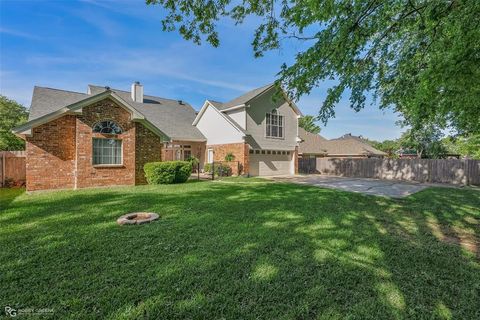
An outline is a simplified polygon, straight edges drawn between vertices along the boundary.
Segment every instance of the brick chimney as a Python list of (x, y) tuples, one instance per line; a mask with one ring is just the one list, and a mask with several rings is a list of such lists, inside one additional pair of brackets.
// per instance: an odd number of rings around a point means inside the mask
[(144, 103), (143, 102), (143, 85), (141, 85), (139, 81), (137, 81), (133, 83), (131, 87), (131, 97), (134, 102)]

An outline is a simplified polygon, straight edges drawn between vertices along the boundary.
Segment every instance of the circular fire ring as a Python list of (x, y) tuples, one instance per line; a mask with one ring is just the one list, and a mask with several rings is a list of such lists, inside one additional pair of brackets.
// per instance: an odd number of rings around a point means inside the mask
[(123, 215), (121, 217), (117, 219), (117, 223), (120, 225), (125, 225), (142, 224), (151, 222), (158, 219), (159, 215), (155, 213), (143, 212), (134, 212), (136, 213), (131, 213)]

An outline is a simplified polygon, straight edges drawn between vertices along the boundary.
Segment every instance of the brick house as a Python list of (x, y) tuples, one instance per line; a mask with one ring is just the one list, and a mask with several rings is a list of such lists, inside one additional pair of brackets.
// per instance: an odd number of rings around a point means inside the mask
[(14, 133), (26, 140), (26, 170), (27, 190), (61, 189), (119, 185), (146, 184), (143, 168), (145, 163), (155, 161), (184, 160), (191, 156), (197, 157), (202, 165), (207, 162), (223, 161), (227, 153), (232, 153), (239, 165), (233, 174), (258, 175), (291, 174), (296, 173), (299, 110), (284, 94), (281, 99), (271, 99), (276, 92), (273, 85), (255, 89), (227, 103), (212, 102), (207, 100), (198, 114), (189, 104), (183, 101), (144, 95), (142, 85), (137, 82), (132, 85), (130, 92), (90, 85), (87, 93), (81, 93), (41, 87), (34, 88), (28, 123), (14, 129)]

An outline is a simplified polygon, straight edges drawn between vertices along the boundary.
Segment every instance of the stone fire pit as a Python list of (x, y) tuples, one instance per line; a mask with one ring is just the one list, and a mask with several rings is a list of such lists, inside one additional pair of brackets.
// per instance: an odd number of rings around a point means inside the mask
[(152, 221), (159, 219), (159, 215), (155, 213), (143, 212), (134, 212), (136, 213), (131, 213), (123, 215), (119, 218), (117, 219), (117, 223), (120, 225), (124, 225), (141, 224), (148, 223)]

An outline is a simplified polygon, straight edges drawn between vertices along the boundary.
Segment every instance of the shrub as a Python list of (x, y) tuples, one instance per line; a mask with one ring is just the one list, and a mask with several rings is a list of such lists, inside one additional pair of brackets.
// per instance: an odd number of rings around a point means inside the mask
[(190, 176), (192, 172), (192, 166), (191, 162), (185, 161), (178, 161), (176, 162), (175, 173), (175, 178), (174, 182), (177, 183), (183, 183), (187, 181)]
[(197, 172), (199, 163), (199, 159), (194, 156), (190, 156), (184, 161), (187, 161), (191, 164), (192, 168), (192, 172)]
[(197, 166), (199, 162), (199, 159), (194, 156), (191, 156), (187, 158), (186, 161), (190, 162), (192, 166)]
[(229, 152), (225, 157), (225, 161), (229, 162), (234, 161), (235, 157), (233, 154), (234, 153)]
[[(223, 165), (219, 163), (215, 163), (214, 167), (215, 169), (215, 175), (220, 176), (230, 176), (232, 175), (232, 171), (231, 167), (224, 165)], [(204, 165), (204, 171), (207, 172), (212, 173), (212, 165), (208, 163)]]
[(153, 162), (145, 164), (144, 169), (145, 174), (148, 184), (163, 184), (182, 183), (187, 181), (190, 176), (192, 169), (191, 163), (187, 161), (167, 161), (163, 162)]
[(204, 166), (204, 172), (208, 172), (211, 173), (211, 171), (212, 167), (210, 163), (205, 163)]

